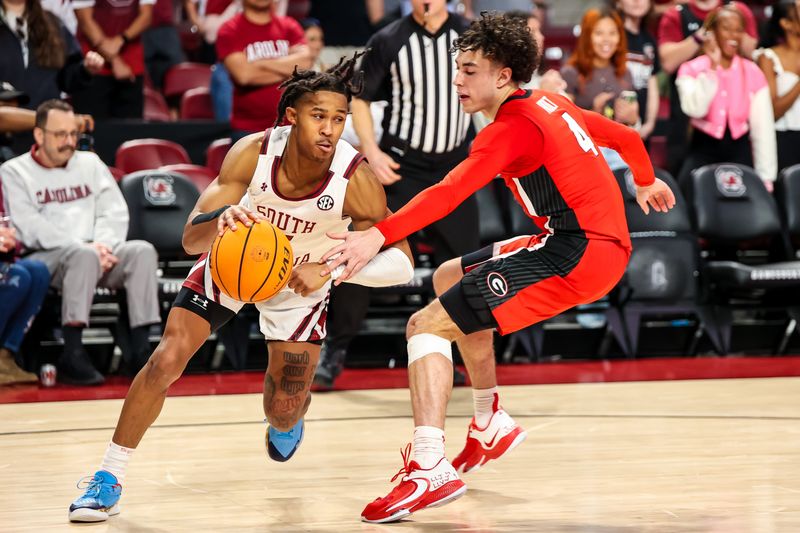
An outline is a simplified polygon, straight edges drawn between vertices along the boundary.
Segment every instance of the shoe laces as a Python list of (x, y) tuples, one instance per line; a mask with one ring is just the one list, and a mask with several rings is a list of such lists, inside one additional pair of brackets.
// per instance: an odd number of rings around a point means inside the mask
[(98, 476), (94, 475), (82, 478), (77, 482), (76, 487), (81, 490), (85, 489), (85, 496), (98, 496), (103, 482), (102, 478)]
[(408, 443), (404, 450), (401, 447), (401, 455), (403, 459), (404, 464), (402, 468), (392, 477), (391, 482), (394, 482), (399, 476), (404, 475), (404, 476), (410, 474), (413, 470), (410, 463), (411, 451), (412, 446), (411, 443)]

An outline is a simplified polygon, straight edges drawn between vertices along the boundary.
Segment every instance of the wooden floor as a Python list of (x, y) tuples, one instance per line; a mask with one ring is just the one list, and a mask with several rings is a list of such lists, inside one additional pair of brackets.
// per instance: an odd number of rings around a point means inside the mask
[[(158, 532), (189, 531), (377, 531), (627, 533), (713, 532), (718, 533), (800, 532), (800, 378), (519, 386), (502, 389), (504, 406), (529, 430), (528, 440), (508, 457), (466, 477), (469, 491), (463, 498), (445, 507), (421, 512), (395, 525), (374, 525), (358, 522), (363, 505), (391, 490), (390, 478), (401, 466), (399, 449), (407, 443), (412, 429), (407, 390), (357, 391), (315, 395), (307, 419), (306, 438), (298, 454), (287, 464), (268, 461), (263, 446), (264, 429), (259, 395), (239, 395), (172, 398), (132, 459), (124, 488), (121, 514), (100, 525), (69, 525), (66, 508), (77, 495), (76, 480), (96, 470), (121, 406), (120, 400), (0, 405), (0, 532), (72, 530)], [(453, 457), (462, 446), (471, 405), (470, 390), (455, 390), (448, 420), (447, 456)]]

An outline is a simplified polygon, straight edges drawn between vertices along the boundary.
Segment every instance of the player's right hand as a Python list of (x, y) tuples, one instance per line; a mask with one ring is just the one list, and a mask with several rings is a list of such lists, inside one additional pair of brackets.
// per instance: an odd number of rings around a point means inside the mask
[(219, 216), (217, 225), (218, 235), (222, 235), (226, 228), (230, 228), (231, 231), (235, 231), (238, 229), (237, 222), (249, 228), (254, 222), (258, 222), (266, 218), (262, 215), (242, 205), (233, 205), (229, 207)]
[(400, 180), (401, 176), (394, 171), (400, 168), (400, 164), (398, 163), (390, 156), (381, 150), (377, 148), (365, 154), (373, 171), (381, 184), (385, 186), (390, 185)]
[(637, 202), (645, 214), (649, 214), (650, 207), (659, 212), (666, 212), (674, 206), (676, 201), (674, 193), (666, 183), (660, 179), (656, 178), (653, 184), (646, 187), (637, 187)]

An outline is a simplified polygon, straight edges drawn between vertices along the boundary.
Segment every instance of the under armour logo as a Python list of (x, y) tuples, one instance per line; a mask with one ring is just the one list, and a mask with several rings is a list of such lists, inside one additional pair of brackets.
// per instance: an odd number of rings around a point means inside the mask
[(268, 185), (266, 181), (265, 181), (261, 184), (261, 188), (262, 192), (264, 192), (268, 189)]
[(207, 310), (208, 302), (208, 300), (204, 298), (197, 294), (196, 294), (192, 296), (191, 302), (204, 310)]

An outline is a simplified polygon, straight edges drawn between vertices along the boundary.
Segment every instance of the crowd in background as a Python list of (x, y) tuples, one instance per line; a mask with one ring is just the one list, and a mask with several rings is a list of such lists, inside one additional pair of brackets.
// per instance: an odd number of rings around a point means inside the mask
[[(232, 141), (274, 125), (281, 84), (295, 67), (325, 69), (342, 56), (383, 42), (369, 39), (384, 28), (393, 31), (416, 10), (426, 10), (421, 0), (73, 0), (0, 0), (0, 108), (18, 108), (14, 113), (0, 113), (0, 162), (10, 160), (0, 170), (7, 215), (0, 227), (0, 384), (34, 380), (19, 355), (21, 337), (40, 307), (48, 285), (61, 289), (68, 283), (75, 295), (64, 294), (62, 316), (65, 351), (58, 365), (75, 383), (94, 384), (103, 381), (82, 349), (80, 330), (87, 324), (86, 310), (95, 286), (136, 286), (132, 313), (138, 346), (132, 371), (146, 359), (147, 328), (158, 320), (152, 299), (156, 267), (151, 249), (144, 244), (127, 244), (122, 226), (103, 243), (95, 242), (102, 217), (127, 222), (126, 208), (105, 163), (93, 155), (79, 154), (79, 137), (96, 121), (144, 118), (147, 91), (160, 91), (171, 68), (188, 60), (211, 65), (210, 96), (216, 120), (230, 124)], [(450, 19), (466, 22), (485, 10), (498, 10), (525, 20), (543, 52), (543, 65), (526, 86), (565, 94), (579, 105), (636, 129), (647, 144), (655, 137), (666, 139), (668, 168), (684, 188), (694, 168), (710, 163), (728, 161), (752, 166), (770, 191), (780, 170), (800, 162), (800, 7), (795, 0), (753, 4), (715, 0), (624, 0), (591, 6), (575, 24), (575, 36), (560, 64), (548, 54), (548, 6), (528, 0), (464, 0), (446, 3)], [(391, 176), (410, 171), (409, 163), (384, 158), (389, 147), (380, 144), (384, 105), (392, 92), (384, 78), (372, 80), (367, 106), (358, 112), (376, 142), (364, 138), (364, 128), (350, 123), (347, 139), (372, 152), (370, 159), (388, 192), (397, 191)], [(12, 134), (33, 129), (36, 145), (26, 154), (12, 153)], [(130, 246), (148, 263), (137, 267), (145, 276), (132, 282)], [(88, 275), (79, 254), (100, 257), (97, 270)], [(604, 150), (612, 170), (626, 165), (615, 152)], [(474, 117), (466, 141), (486, 123)], [(81, 202), (61, 203), (58, 194), (79, 195)], [(43, 106), (56, 115), (33, 113)], [(72, 107), (52, 103), (66, 98)]]

